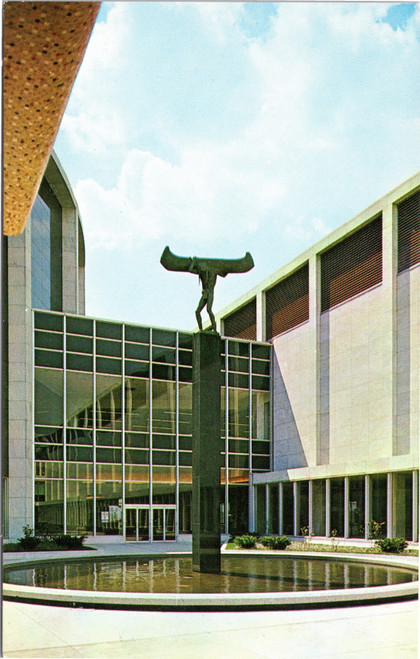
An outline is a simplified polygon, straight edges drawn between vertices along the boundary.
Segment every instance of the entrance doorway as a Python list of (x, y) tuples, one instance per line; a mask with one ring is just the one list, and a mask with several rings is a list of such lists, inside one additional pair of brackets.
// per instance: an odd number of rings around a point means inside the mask
[(176, 506), (159, 506), (153, 507), (129, 504), (125, 509), (125, 537), (126, 541), (138, 542), (175, 541), (175, 514)]

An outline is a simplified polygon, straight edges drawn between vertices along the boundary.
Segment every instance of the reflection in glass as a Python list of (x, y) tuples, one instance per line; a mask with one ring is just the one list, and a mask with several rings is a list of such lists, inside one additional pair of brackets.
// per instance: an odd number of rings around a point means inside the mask
[(66, 407), (67, 427), (93, 428), (93, 377), (91, 373), (67, 371), (66, 376)]
[(35, 444), (35, 460), (44, 461), (42, 460), (63, 461), (63, 446), (58, 444), (51, 444)]
[(279, 487), (277, 484), (269, 485), (269, 525), (268, 527), (269, 533), (275, 534), (279, 534)]
[(228, 530), (231, 535), (240, 535), (248, 532), (248, 510), (249, 506), (248, 491), (248, 485), (232, 484), (229, 487)]
[(67, 533), (82, 534), (93, 534), (93, 481), (73, 480), (67, 480), (67, 489), (66, 502), (67, 510), (66, 517)]
[(338, 537), (344, 537), (344, 478), (332, 478), (330, 482), (331, 483), (330, 488), (330, 526), (331, 532), (335, 530)]
[(127, 504), (149, 504), (149, 471), (148, 467), (144, 467), (131, 465), (126, 465), (125, 500)]
[(371, 500), (372, 504), (371, 519), (380, 524), (382, 524), (381, 528), (380, 537), (385, 537), (387, 531), (386, 527), (387, 513), (387, 474), (375, 474), (370, 477), (371, 483)]
[(180, 434), (192, 434), (192, 384), (186, 383), (179, 383), (179, 430)]
[(288, 482), (289, 483), (283, 483), (282, 488), (282, 509), (283, 525), (283, 529), (282, 533), (286, 535), (293, 535), (294, 530), (293, 515), (294, 508), (293, 493), (293, 487), (292, 483)]
[(192, 469), (188, 467), (180, 467), (179, 472), (179, 533), (192, 533)]
[(49, 426), (63, 426), (63, 372), (60, 370), (36, 367), (35, 370), (35, 424)]
[(122, 425), (121, 421), (122, 409), (121, 385), (122, 379), (118, 377), (103, 375), (96, 375), (96, 425), (98, 429), (121, 429)]
[(35, 479), (35, 528), (34, 530), (36, 534), (51, 533), (64, 533), (63, 523), (64, 515), (63, 480)]
[(312, 530), (315, 535), (325, 535), (326, 495), (325, 481), (322, 479), (312, 480), (312, 494), (313, 498), (312, 511), (312, 523), (313, 527)]
[(394, 491), (393, 498), (398, 513), (395, 517), (395, 537), (403, 537), (408, 540), (412, 540), (413, 534), (412, 522), (413, 498), (413, 482), (412, 471), (407, 472), (393, 473), (393, 487)]
[(72, 429), (67, 429), (66, 434), (66, 438), (67, 444), (93, 445), (93, 431), (89, 429), (74, 428)]
[(175, 493), (176, 471), (174, 466), (153, 466), (153, 498), (152, 500), (153, 504), (175, 504)]
[(299, 510), (299, 516), (297, 533), (300, 535), (304, 535), (302, 529), (309, 526), (309, 485), (308, 481), (302, 481), (298, 483)]
[(122, 531), (121, 502), (122, 492), (122, 480), (105, 480), (106, 476), (115, 478), (118, 474), (121, 479), (122, 471), (120, 466), (108, 465), (97, 465), (96, 501), (96, 533), (99, 535), (120, 535)]
[(229, 437), (238, 437), (249, 438), (249, 394), (248, 390), (239, 390), (229, 388)]
[(365, 480), (364, 476), (355, 476), (349, 478), (349, 536), (353, 538), (363, 538), (365, 534)]
[(266, 533), (266, 506), (265, 485), (255, 486), (255, 496), (256, 530), (257, 532), (262, 535)]
[(266, 392), (252, 391), (252, 437), (255, 439), (270, 439), (270, 393)]
[(160, 433), (175, 433), (175, 384), (171, 382), (157, 381), (153, 381), (152, 386), (152, 393), (153, 397), (152, 406), (152, 426), (153, 432)]
[(125, 399), (126, 412), (125, 423), (126, 431), (138, 431), (149, 432), (149, 379), (143, 379), (126, 378)]
[(61, 428), (39, 427), (35, 427), (35, 442), (44, 442), (54, 444), (63, 443), (63, 429)]

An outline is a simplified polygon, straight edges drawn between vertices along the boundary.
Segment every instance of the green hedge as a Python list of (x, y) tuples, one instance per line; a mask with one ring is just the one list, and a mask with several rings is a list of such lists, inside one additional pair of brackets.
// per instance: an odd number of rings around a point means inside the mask
[(66, 534), (62, 534), (54, 536), (39, 536), (33, 535), (33, 531), (28, 525), (23, 528), (23, 537), (19, 538), (16, 543), (4, 543), (3, 550), (5, 552), (20, 551), (48, 551), (71, 550), (86, 549), (83, 545), (87, 536), (83, 535), (79, 536), (74, 536)]
[(384, 538), (386, 539), (375, 540), (375, 545), (380, 548), (382, 552), (389, 553), (402, 553), (408, 545), (407, 541), (403, 538)]
[(256, 543), (256, 537), (251, 535), (241, 535), (243, 536), (238, 536), (234, 538), (234, 542), (236, 546), (240, 548), (247, 549), (254, 548)]
[(260, 539), (261, 544), (266, 547), (271, 549), (278, 550), (282, 550), (291, 544), (291, 540), (285, 536), (265, 536)]

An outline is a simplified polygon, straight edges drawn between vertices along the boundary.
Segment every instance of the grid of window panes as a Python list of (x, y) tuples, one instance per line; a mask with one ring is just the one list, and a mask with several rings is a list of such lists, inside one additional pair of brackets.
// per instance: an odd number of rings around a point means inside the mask
[[(192, 459), (192, 334), (109, 322), (80, 317), (35, 311), (34, 316), (35, 376), (35, 531), (99, 534), (122, 534), (122, 505), (176, 506), (178, 513), (178, 533), (191, 533)], [(222, 402), (228, 401), (229, 419), (227, 439), (223, 428), (224, 443), (228, 442), (228, 465), (232, 504), (236, 496), (240, 508), (245, 498), (243, 492), (235, 493), (234, 485), (248, 485), (250, 467), (257, 471), (270, 469), (269, 421), (270, 399), (270, 346), (228, 339), (228, 387), (223, 389)]]

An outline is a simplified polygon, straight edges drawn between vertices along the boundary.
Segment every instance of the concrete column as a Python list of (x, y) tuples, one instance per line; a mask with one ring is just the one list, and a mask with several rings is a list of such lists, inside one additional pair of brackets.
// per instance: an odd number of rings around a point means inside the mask
[(388, 204), (383, 210), (382, 218), (383, 226), (383, 291), (386, 296), (385, 307), (388, 313), (384, 317), (386, 324), (385, 329), (389, 337), (389, 351), (388, 355), (389, 377), (387, 381), (386, 397), (389, 401), (387, 408), (389, 412), (389, 417), (387, 421), (389, 429), (388, 437), (389, 445), (386, 452), (389, 455), (397, 455), (401, 452), (398, 445), (397, 428), (397, 346), (397, 260), (398, 256), (397, 233), (397, 208), (392, 204)]
[(249, 515), (249, 531), (254, 533), (255, 529), (255, 489), (253, 483), (253, 474), (250, 472), (249, 477), (248, 503)]
[(265, 341), (266, 326), (265, 321), (265, 293), (259, 291), (256, 296), (256, 324), (257, 326), (256, 331), (256, 335), (257, 341)]
[(349, 537), (349, 478), (345, 476), (344, 481), (344, 537), (347, 538)]
[(222, 464), (220, 445), (221, 385), (220, 355), (221, 351), (221, 340), (219, 335), (213, 332), (201, 331), (193, 335), (193, 424), (192, 443), (193, 447), (192, 460), (193, 491), (192, 508), (193, 552), (193, 570), (198, 572), (213, 573), (220, 573), (220, 528), (219, 514), (221, 498), (220, 493), (220, 472)]
[(7, 237), (7, 266), (8, 296), (5, 301), (8, 305), (8, 327), (3, 329), (7, 333), (8, 387), (5, 391), (8, 396), (8, 448), (7, 463), (4, 467), (4, 474), (8, 476), (8, 499), (5, 503), (8, 509), (4, 515), (9, 521), (8, 535), (11, 542), (22, 535), (22, 526), (27, 525), (34, 529), (34, 509), (33, 402), (33, 342), (31, 300), (31, 224), (29, 220), (25, 230), (21, 235)]
[(294, 536), (300, 535), (299, 522), (300, 515), (299, 496), (299, 484), (296, 480), (293, 483), (293, 504), (294, 502), (293, 509), (293, 532)]
[(313, 367), (315, 375), (315, 387), (313, 393), (313, 399), (312, 403), (314, 407), (313, 412), (314, 425), (313, 432), (314, 441), (313, 448), (314, 464), (320, 465), (328, 463), (326, 447), (321, 445), (321, 370), (320, 366), (321, 356), (320, 308), (320, 258), (316, 253), (309, 258), (309, 320), (311, 331), (311, 340), (313, 348)]
[(283, 535), (283, 483), (279, 481), (278, 488), (278, 513), (279, 535)]
[(386, 525), (387, 537), (393, 537), (393, 505), (392, 506), (393, 498), (393, 474), (388, 472), (387, 477), (387, 523)]
[(365, 475), (365, 540), (369, 539), (369, 529), (368, 525), (371, 518), (371, 481), (369, 475)]
[(313, 481), (309, 479), (308, 486), (308, 517), (309, 535), (313, 530)]
[(325, 533), (326, 537), (330, 537), (330, 489), (331, 491), (330, 484), (330, 480), (328, 477), (325, 482), (325, 513), (326, 517), (325, 522)]
[(419, 503), (418, 478), (418, 471), (413, 471), (412, 476), (412, 534), (413, 542), (418, 542), (418, 525)]
[(78, 288), (78, 262), (77, 258), (78, 252), (78, 223), (77, 212), (74, 207), (62, 207), (62, 299), (63, 311), (70, 313), (77, 313), (79, 293)]
[(269, 531), (270, 508), (270, 506), (269, 485), (266, 482), (265, 487), (265, 533), (267, 534)]

